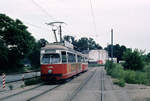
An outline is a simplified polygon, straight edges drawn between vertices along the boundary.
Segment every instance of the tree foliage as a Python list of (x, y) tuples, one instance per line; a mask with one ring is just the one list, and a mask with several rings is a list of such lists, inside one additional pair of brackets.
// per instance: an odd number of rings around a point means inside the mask
[(123, 58), (125, 60), (124, 67), (125, 69), (138, 70), (142, 70), (144, 66), (144, 61), (143, 63), (142, 57), (140, 53), (141, 52), (136, 51), (138, 50), (131, 51), (133, 50), (129, 49), (124, 53)]
[(29, 54), (32, 50), (33, 46), (35, 42), (35, 40), (27, 30), (27, 27), (19, 20), (18, 19), (14, 20), (4, 14), (0, 14), (0, 55), (0, 66), (2, 71), (2, 69), (9, 70), (16, 70), (21, 69), (22, 65), (21, 60)]
[(37, 41), (34, 45), (33, 50), (29, 55), (28, 57), (31, 63), (31, 65), (33, 68), (34, 69), (38, 69), (40, 65), (40, 51), (41, 47), (44, 47), (47, 43), (48, 45), (48, 41), (44, 39), (41, 39)]
[(74, 46), (75, 50), (79, 51), (83, 52), (81, 51), (87, 50), (98, 49), (102, 49), (102, 48), (99, 44), (95, 42), (93, 38), (91, 38), (83, 37), (78, 40), (77, 40), (72, 36), (64, 36), (64, 40), (71, 42)]
[[(122, 57), (124, 52), (127, 50), (126, 46), (123, 45), (121, 46), (118, 44), (114, 45), (113, 46), (113, 57), (116, 57), (117, 58), (117, 62), (123, 59)], [(111, 46), (113, 45), (109, 45), (104, 49), (108, 51), (109, 57), (111, 57)]]

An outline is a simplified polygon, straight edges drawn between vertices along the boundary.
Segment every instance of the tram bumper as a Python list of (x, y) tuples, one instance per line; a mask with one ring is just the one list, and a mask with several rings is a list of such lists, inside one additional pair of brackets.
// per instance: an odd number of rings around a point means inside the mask
[(46, 80), (44, 81), (51, 80), (58, 80), (64, 75), (60, 74), (41, 74), (41, 76), (42, 80)]

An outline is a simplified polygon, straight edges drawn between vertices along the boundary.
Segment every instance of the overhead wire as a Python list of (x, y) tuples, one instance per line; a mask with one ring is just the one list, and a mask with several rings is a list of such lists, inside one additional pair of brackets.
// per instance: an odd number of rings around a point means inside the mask
[(50, 29), (43, 27), (42, 27), (28, 22), (24, 21), (25, 24), (26, 22), (26, 24), (31, 26), (37, 28), (48, 30)]
[(97, 34), (97, 28), (96, 24), (95, 20), (96, 22), (94, 11), (93, 7), (92, 0), (90, 0), (90, 5), (91, 13), (93, 24), (94, 29), (96, 36)]
[(56, 21), (54, 17), (51, 15), (41, 6), (34, 0), (31, 0), (34, 5), (38, 7), (41, 11), (47, 15), (47, 16), (55, 21)]

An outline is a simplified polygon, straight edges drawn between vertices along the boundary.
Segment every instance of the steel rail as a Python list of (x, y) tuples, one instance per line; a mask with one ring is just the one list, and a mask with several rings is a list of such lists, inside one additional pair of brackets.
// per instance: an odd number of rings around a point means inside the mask
[(96, 70), (92, 72), (86, 79), (87, 80), (82, 81), (78, 88), (76, 88), (70, 96), (63, 101), (72, 101), (77, 94), (77, 93), (81, 91), (82, 89), (93, 76), (95, 74)]
[(40, 87), (44, 85), (44, 83), (42, 83), (32, 88), (27, 89), (16, 93), (8, 96), (6, 96), (2, 98), (0, 98), (0, 101), (2, 101), (10, 98), (14, 96), (16, 96), (23, 93), (27, 92)]
[(37, 98), (53, 90), (61, 86), (62, 85), (64, 85), (62, 84), (60, 85), (56, 85), (56, 86), (45, 91), (41, 93), (39, 93), (39, 94), (32, 97), (26, 100), (27, 101), (32, 101), (32, 100)]
[(104, 72), (103, 69), (100, 73), (102, 74), (100, 75), (101, 77), (100, 76), (101, 80), (100, 79), (101, 82), (101, 101), (104, 101), (104, 92), (103, 94), (104, 88)]
[(65, 83), (57, 85), (56, 86), (45, 91), (41, 93), (39, 93), (39, 94), (32, 97), (26, 100), (27, 101), (31, 101), (47, 93), (63, 85), (71, 81), (72, 80), (66, 80)]

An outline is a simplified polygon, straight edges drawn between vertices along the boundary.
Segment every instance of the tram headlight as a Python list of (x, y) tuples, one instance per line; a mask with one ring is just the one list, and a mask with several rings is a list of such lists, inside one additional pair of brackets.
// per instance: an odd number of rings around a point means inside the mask
[(52, 72), (52, 70), (48, 70), (48, 74), (51, 74)]

